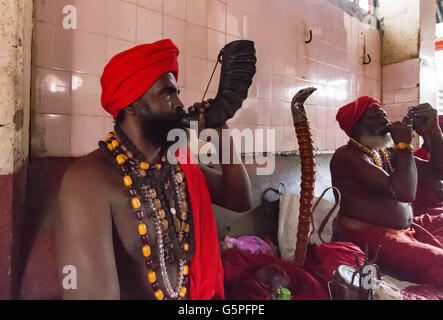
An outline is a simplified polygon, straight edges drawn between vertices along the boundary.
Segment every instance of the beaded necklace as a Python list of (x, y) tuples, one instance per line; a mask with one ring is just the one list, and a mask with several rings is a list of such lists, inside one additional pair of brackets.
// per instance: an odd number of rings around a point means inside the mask
[[(147, 233), (147, 227), (142, 221), (145, 216), (144, 206), (139, 199), (142, 199), (150, 211), (155, 230), (159, 254), (161, 274), (169, 299), (181, 299), (186, 296), (189, 279), (189, 267), (187, 263), (191, 259), (194, 248), (192, 212), (184, 174), (179, 164), (173, 165), (166, 161), (166, 156), (162, 156), (160, 162), (154, 165), (150, 165), (143, 155), (121, 129), (116, 125), (113, 131), (109, 133), (105, 140), (99, 142), (99, 146), (109, 159), (119, 167), (123, 174), (123, 183), (129, 192), (131, 205), (139, 222), (138, 231), (143, 245), (141, 250), (145, 259), (145, 265), (148, 270), (147, 276), (155, 295), (158, 300), (165, 300), (165, 295), (157, 283), (157, 277), (153, 267), (150, 243)], [(165, 264), (173, 264), (178, 259), (179, 273), (176, 288), (172, 288)]]
[[(362, 151), (369, 155), (374, 162), (378, 167), (383, 168), (382, 160), (379, 157), (376, 153), (374, 149), (370, 149), (362, 144), (356, 140), (352, 138), (350, 138), (350, 143), (352, 144)], [(385, 148), (381, 148), (377, 150), (381, 153), (383, 159), (387, 166), (389, 175), (390, 173), (391, 175), (394, 171), (390, 158), (389, 154), (386, 152)]]

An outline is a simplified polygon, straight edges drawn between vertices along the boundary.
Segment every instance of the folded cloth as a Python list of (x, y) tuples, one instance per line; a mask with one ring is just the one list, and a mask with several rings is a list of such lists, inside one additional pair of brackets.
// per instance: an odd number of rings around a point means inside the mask
[(362, 248), (368, 245), (370, 254), (374, 254), (378, 246), (380, 246), (377, 264), (387, 267), (414, 282), (433, 284), (439, 286), (443, 286), (443, 215), (436, 216), (425, 215), (413, 218), (413, 223), (409, 229), (405, 230), (399, 230), (391, 229), (375, 226), (358, 229), (350, 229), (338, 223), (338, 231), (343, 238), (356, 244)]
[(320, 261), (323, 268), (324, 275), (327, 280), (331, 280), (333, 276), (333, 272), (341, 265), (346, 265), (350, 266), (354, 268), (357, 267), (356, 264), (355, 255), (357, 255), (360, 265), (364, 263), (365, 256), (359, 247), (349, 242), (331, 242), (327, 243), (324, 243), (316, 248), (316, 254)]
[(255, 276), (255, 272), (264, 266), (273, 264), (281, 266), (286, 272), (290, 281), (289, 289), (294, 300), (329, 300), (329, 296), (325, 287), (301, 267), (297, 266), (294, 262), (281, 260), (280, 258), (269, 255), (258, 255), (234, 248), (228, 249), (222, 252), (222, 256), (225, 279), (225, 291), (227, 299), (238, 300), (262, 300), (270, 299), (270, 295)]

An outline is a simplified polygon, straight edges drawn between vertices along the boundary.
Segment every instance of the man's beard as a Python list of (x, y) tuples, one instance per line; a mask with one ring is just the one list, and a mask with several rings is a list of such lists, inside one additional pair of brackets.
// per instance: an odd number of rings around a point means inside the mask
[(394, 143), (389, 132), (375, 134), (367, 132), (365, 132), (361, 135), (360, 142), (360, 143), (369, 148), (374, 149), (385, 148), (392, 147)]
[(173, 113), (166, 115), (159, 115), (151, 114), (145, 117), (140, 120), (142, 133), (144, 138), (149, 141), (155, 145), (165, 148), (167, 148), (175, 142), (173, 141), (167, 141), (167, 137), (169, 132), (174, 129), (180, 129), (184, 130), (185, 126), (182, 124), (182, 120), (186, 112), (182, 109), (177, 109), (177, 111)]

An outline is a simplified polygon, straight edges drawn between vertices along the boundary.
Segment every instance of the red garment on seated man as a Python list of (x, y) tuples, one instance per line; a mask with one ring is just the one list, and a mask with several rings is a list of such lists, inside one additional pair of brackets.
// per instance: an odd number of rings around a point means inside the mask
[(341, 237), (358, 245), (363, 249), (367, 244), (371, 254), (374, 254), (378, 246), (380, 246), (377, 264), (381, 265), (400, 273), (408, 279), (417, 282), (443, 286), (443, 215), (433, 216), (427, 215), (423, 215), (418, 217), (414, 217), (414, 222), (408, 230), (401, 230), (388, 229), (374, 226), (361, 229), (353, 229), (347, 228), (342, 225), (337, 226)]

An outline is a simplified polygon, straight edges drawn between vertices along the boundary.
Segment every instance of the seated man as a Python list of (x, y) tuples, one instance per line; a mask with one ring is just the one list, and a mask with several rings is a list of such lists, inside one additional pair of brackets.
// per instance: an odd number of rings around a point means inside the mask
[[(336, 224), (338, 236), (341, 240), (353, 242), (363, 248), (368, 247), (372, 256), (379, 247), (379, 256), (377, 263), (412, 281), (443, 286), (443, 215), (433, 216), (425, 215), (413, 218), (410, 202), (414, 201), (417, 183), (417, 163), (422, 161), (413, 156), (411, 144), (412, 136), (412, 128), (404, 123), (397, 122), (390, 124), (385, 113), (378, 102), (369, 97), (362, 97), (341, 108), (336, 116), (341, 128), (351, 137), (348, 144), (336, 150), (330, 165), (333, 185), (341, 191), (342, 201)], [(437, 122), (437, 111), (427, 104), (423, 104), (415, 108), (415, 115), (428, 118), (422, 129), (428, 133), (432, 150), (443, 150), (443, 137)], [(443, 157), (438, 151), (427, 164), (429, 170), (438, 178), (443, 178)], [(386, 149), (393, 141), (394, 147)]]
[[(63, 289), (63, 297), (70, 299), (224, 299), (223, 274), (217, 231), (210, 201), (234, 211), (247, 211), (251, 206), (252, 198), (249, 179), (243, 164), (222, 164), (222, 173), (206, 168), (203, 175), (186, 145), (171, 154), (179, 164), (169, 161), (167, 135), (170, 130), (182, 127), (183, 105), (178, 96), (178, 49), (168, 38), (154, 43), (137, 46), (113, 57), (105, 68), (101, 79), (102, 89), (102, 106), (115, 118), (115, 130), (100, 144), (100, 148), (75, 161), (63, 178), (59, 201), (59, 213), (56, 224), (56, 236), (58, 271), (62, 279), (64, 266), (69, 265), (76, 267), (77, 281), (75, 290)], [(204, 125), (204, 111), (210, 107), (208, 103), (194, 104), (194, 112), (199, 112), (199, 124)], [(231, 156), (236, 156), (231, 138)], [(223, 151), (221, 143), (218, 151), (220, 158)]]
[[(443, 180), (435, 178), (431, 171), (427, 170), (428, 166), (427, 164), (430, 159), (431, 153), (435, 154), (436, 150), (430, 150), (430, 138), (426, 132), (422, 132), (421, 128), (417, 128), (416, 131), (424, 140), (422, 147), (414, 152), (415, 156), (426, 161), (427, 162), (421, 161), (417, 163), (418, 179), (416, 198), (412, 205), (415, 217), (416, 216), (424, 214), (435, 215), (443, 214)], [(443, 115), (439, 115), (439, 124), (440, 128), (443, 128)]]

